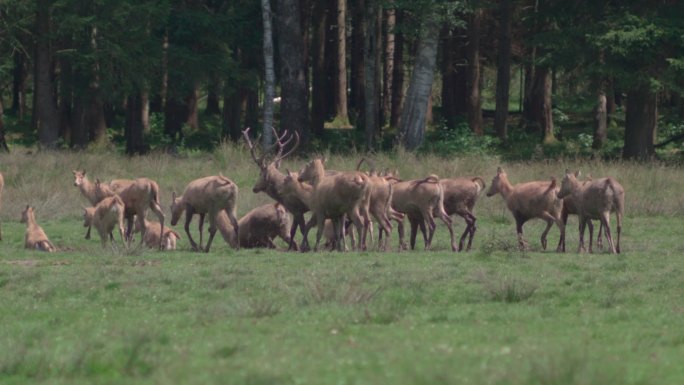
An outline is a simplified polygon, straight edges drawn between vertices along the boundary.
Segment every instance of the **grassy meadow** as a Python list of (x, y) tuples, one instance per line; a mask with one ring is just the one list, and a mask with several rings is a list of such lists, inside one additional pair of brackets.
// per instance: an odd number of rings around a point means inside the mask
[[(524, 232), (533, 250), (518, 252), (513, 219), (500, 197), (481, 197), (477, 205), (478, 229), (471, 253), (450, 253), (446, 229), (439, 225), (433, 251), (288, 253), (270, 250), (231, 250), (219, 236), (209, 254), (192, 253), (182, 231), (179, 251), (163, 253), (144, 249), (121, 252), (101, 249), (99, 239), (84, 240), (80, 206), (88, 203), (74, 186), (71, 170), (85, 168), (91, 181), (146, 176), (159, 181), (162, 204), (168, 219), (171, 190), (180, 192), (191, 179), (221, 172), (240, 185), (239, 215), (270, 199), (251, 191), (258, 172), (247, 151), (240, 147), (224, 146), (211, 153), (193, 153), (178, 158), (163, 154), (129, 158), (111, 154), (52, 152), (0, 154), (0, 169), (6, 180), (0, 215), (3, 237), (0, 252), (0, 383), (90, 384), (95, 383), (376, 384), (684, 384), (684, 172), (676, 166), (573, 160), (502, 164), (496, 158), (480, 157), (449, 159), (400, 153), (376, 156), (377, 166), (397, 168), (403, 177), (480, 175), (489, 184), (499, 164), (506, 170), (512, 183), (561, 176), (565, 168), (577, 168), (595, 177), (610, 175), (618, 179), (626, 189), (626, 216), (623, 229), (622, 254), (577, 254), (577, 219), (570, 217), (566, 254), (554, 253), (559, 233), (554, 227), (549, 236), (550, 250), (541, 251), (539, 239), (544, 223), (529, 221)], [(18, 220), (25, 204), (35, 205), (37, 219), (60, 252), (49, 255), (23, 249), (24, 226)], [(359, 156), (329, 157), (329, 168), (354, 169)], [(289, 159), (282, 168), (299, 169), (305, 160)], [(462, 219), (454, 219), (458, 235), (465, 228)], [(396, 231), (390, 240), (396, 251)]]

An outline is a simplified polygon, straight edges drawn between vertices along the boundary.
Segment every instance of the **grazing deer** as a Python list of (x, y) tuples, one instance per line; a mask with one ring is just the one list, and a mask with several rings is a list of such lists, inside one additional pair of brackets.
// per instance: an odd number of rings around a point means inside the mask
[(345, 215), (353, 222), (357, 230), (358, 240), (358, 250), (364, 250), (366, 246), (365, 241), (366, 230), (370, 220), (368, 212), (371, 192), (368, 177), (363, 173), (354, 171), (350, 172), (340, 172), (333, 175), (326, 175), (323, 159), (314, 159), (306, 164), (299, 173), (297, 178), (299, 182), (308, 182), (314, 187), (311, 202), (311, 209), (317, 222), (317, 239), (314, 251), (318, 248), (324, 229), (325, 218), (332, 220), (338, 251), (347, 248), (343, 234)]
[[(606, 232), (606, 238), (612, 253), (620, 253), (620, 240), (624, 210), (624, 188), (613, 178), (609, 177), (596, 179), (582, 183), (577, 178), (575, 174), (567, 170), (561, 183), (561, 187), (557, 194), (558, 198), (572, 197), (577, 207), (579, 219), (579, 243), (578, 252), (582, 252), (584, 248), (584, 230), (587, 223), (592, 219), (599, 219)], [(615, 212), (617, 221), (617, 242), (613, 241), (609, 222), (611, 212)], [(590, 240), (589, 252), (592, 252), (591, 239)]]
[[(216, 217), (221, 210), (225, 210), (233, 227), (236, 239), (239, 239), (239, 227), (236, 215), (236, 211), (238, 195), (238, 186), (231, 180), (223, 176), (209, 176), (193, 180), (186, 187), (182, 195), (178, 196), (173, 192), (171, 208), (172, 215), (171, 224), (175, 226), (184, 210), (186, 217), (184, 228), (192, 247), (193, 251), (199, 251), (203, 247), (195, 242), (191, 235), (189, 227), (194, 214), (200, 214), (200, 224), (204, 215), (208, 213), (210, 222), (208, 242), (204, 251), (208, 253), (217, 229), (216, 224)], [(239, 245), (235, 248), (239, 249)]]
[(487, 193), (488, 198), (500, 192), (508, 208), (513, 214), (516, 224), (519, 246), (523, 250), (529, 247), (523, 236), (523, 224), (531, 218), (539, 218), (546, 221), (547, 225), (541, 236), (542, 247), (545, 251), (547, 244), (547, 233), (555, 222), (561, 232), (557, 252), (565, 252), (565, 226), (560, 217), (562, 206), (562, 200), (557, 197), (558, 187), (555, 178), (550, 181), (534, 181), (512, 185), (509, 181), (507, 175), (499, 166), (496, 174)]
[[(279, 171), (281, 162), (295, 151), (299, 145), (300, 141), (299, 135), (296, 131), (285, 140), (288, 133), (286, 129), (280, 137), (274, 130), (274, 134), (276, 141), (274, 145), (277, 150), (275, 155), (272, 160), (268, 161), (267, 158), (269, 152), (267, 149), (259, 158), (256, 153), (256, 148), (252, 143), (249, 136), (250, 127), (243, 131), (243, 137), (249, 149), (252, 158), (260, 170), (258, 178), (253, 188), (254, 193), (264, 192), (274, 200), (282, 205), (286, 210), (292, 214), (293, 218), (289, 236), (291, 240), (287, 250), (298, 250), (295, 236), (298, 227), (302, 235), (301, 249), (305, 251), (309, 249), (308, 238), (308, 227), (304, 215), (310, 209), (295, 193), (287, 193), (283, 191), (283, 186), (285, 175)], [(288, 152), (283, 153), (285, 148), (289, 145), (292, 140), (296, 140)]]
[(25, 223), (27, 227), (25, 234), (25, 248), (48, 252), (55, 252), (56, 250), (55, 246), (50, 242), (42, 227), (38, 225), (35, 218), (34, 209), (28, 205), (22, 212), (21, 219), (21, 223)]
[[(153, 180), (146, 178), (138, 178), (133, 180), (127, 180), (113, 181), (108, 184), (104, 184), (97, 180), (95, 186), (96, 196), (98, 201), (115, 195), (119, 195), (125, 206), (124, 216), (127, 222), (125, 234), (130, 246), (132, 238), (133, 226), (134, 219), (138, 222), (137, 227), (142, 228), (140, 244), (142, 245), (145, 234), (144, 226), (144, 222), (148, 208), (152, 210), (158, 218), (163, 232), (164, 225), (164, 215), (160, 205), (158, 184)], [(159, 243), (159, 249), (162, 249), (163, 244)]]

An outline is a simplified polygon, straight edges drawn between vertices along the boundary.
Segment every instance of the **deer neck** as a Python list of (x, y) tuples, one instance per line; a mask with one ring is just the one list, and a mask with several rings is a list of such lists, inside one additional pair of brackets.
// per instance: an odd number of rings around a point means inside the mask
[(84, 176), (81, 183), (78, 187), (81, 192), (92, 204), (96, 204), (98, 200), (97, 197), (96, 186), (92, 183)]
[(510, 194), (513, 189), (513, 187), (509, 180), (508, 180), (506, 176), (504, 176), (499, 178), (500, 184), (499, 189), (502, 196), (503, 196), (505, 200)]
[(317, 186), (318, 185), (325, 174), (325, 170), (323, 165), (321, 161), (318, 161), (314, 162), (314, 171), (312, 175), (311, 181), (313, 186)]
[(31, 211), (29, 212), (27, 212), (27, 223), (26, 221), (27, 228), (35, 228), (37, 225), (37, 223), (35, 219), (35, 214)]
[(264, 190), (270, 197), (279, 202), (282, 201), (282, 193), (283, 187), (285, 183), (285, 175), (278, 171), (275, 167), (271, 168), (269, 167), (267, 175), (268, 182)]

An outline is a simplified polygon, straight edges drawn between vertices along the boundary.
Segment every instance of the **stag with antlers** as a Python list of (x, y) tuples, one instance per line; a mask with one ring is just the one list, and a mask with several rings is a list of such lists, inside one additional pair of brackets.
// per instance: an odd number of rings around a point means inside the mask
[[(283, 188), (286, 175), (278, 170), (283, 159), (290, 155), (296, 150), (300, 143), (300, 139), (299, 135), (295, 130), (294, 134), (288, 136), (287, 129), (280, 135), (274, 130), (275, 143), (261, 154), (261, 156), (257, 156), (257, 150), (251, 141), (249, 135), (250, 128), (243, 130), (243, 137), (253, 159), (260, 170), (259, 176), (253, 188), (254, 193), (264, 192), (288, 210), (293, 216), (293, 221), (290, 230), (290, 242), (288, 250), (298, 250), (297, 244), (294, 239), (298, 226), (302, 234), (303, 238), (300, 246), (303, 251), (309, 250), (309, 246), (307, 237), (308, 229), (304, 214), (309, 211), (308, 206), (295, 194), (285, 192)], [(277, 149), (272, 159), (267, 159), (270, 152), (275, 149)], [(284, 153), (285, 148), (294, 140), (294, 143), (290, 149)]]

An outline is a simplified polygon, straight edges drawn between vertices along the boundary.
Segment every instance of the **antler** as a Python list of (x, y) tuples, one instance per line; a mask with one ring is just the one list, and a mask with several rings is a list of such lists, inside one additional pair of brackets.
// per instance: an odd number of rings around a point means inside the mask
[(260, 158), (257, 157), (256, 153), (256, 149), (254, 145), (252, 143), (249, 137), (249, 132), (251, 128), (249, 127), (242, 131), (243, 137), (245, 141), (249, 148), (250, 152), (251, 155), (256, 164), (260, 167), (264, 166), (263, 165), (264, 155)]
[[(273, 129), (276, 140), (276, 144), (278, 147), (278, 151), (274, 160), (275, 164), (281, 161), (285, 158), (293, 153), (298, 147), (300, 143), (300, 137), (298, 132), (294, 130), (294, 134), (290, 135), (288, 139), (284, 142), (282, 141), (287, 135), (287, 130), (285, 130), (281, 136), (278, 136), (276, 131)], [(283, 154), (283, 151), (285, 148), (294, 138), (295, 143), (287, 153)]]

